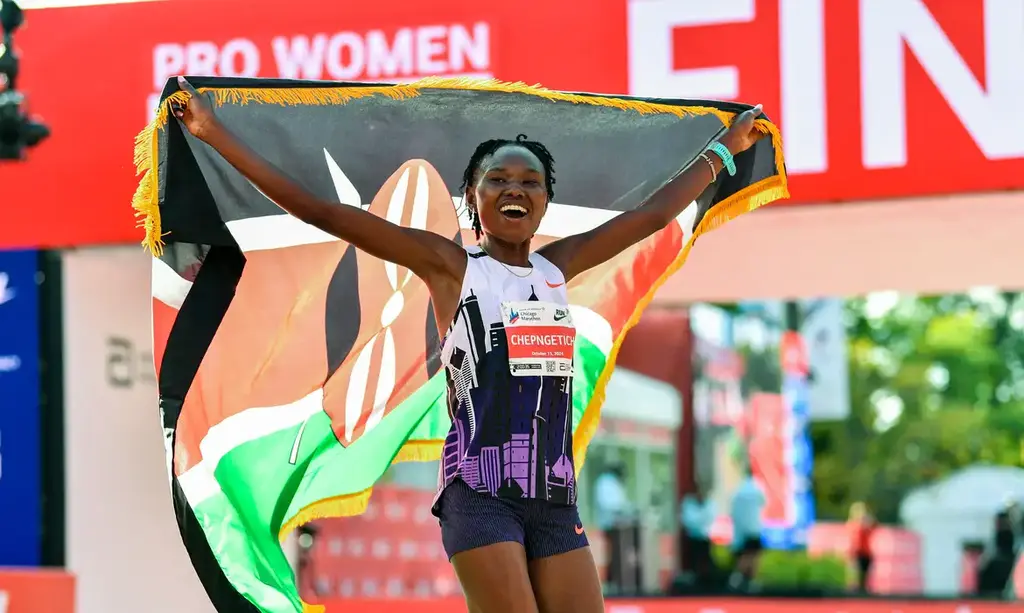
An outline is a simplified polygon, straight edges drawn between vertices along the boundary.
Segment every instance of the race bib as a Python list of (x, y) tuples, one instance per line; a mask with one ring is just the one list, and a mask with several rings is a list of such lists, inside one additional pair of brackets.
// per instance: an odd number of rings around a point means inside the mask
[(514, 376), (572, 376), (575, 334), (571, 316), (567, 307), (545, 302), (528, 301), (524, 302), (503, 302), (501, 306), (502, 318), (508, 346), (510, 372)]

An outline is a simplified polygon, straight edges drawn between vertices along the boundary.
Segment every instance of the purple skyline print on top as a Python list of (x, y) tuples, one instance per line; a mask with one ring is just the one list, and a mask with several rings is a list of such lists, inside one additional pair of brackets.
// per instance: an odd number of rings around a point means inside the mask
[(476, 295), (471, 294), (460, 303), (453, 326), (463, 326), (468, 332), (469, 347), (453, 346), (446, 362), (448, 384), (447, 401), (453, 424), (446, 439), (442, 454), (441, 489), (457, 476), (477, 492), (508, 498), (535, 498), (561, 504), (575, 504), (576, 489), (572, 450), (571, 415), (572, 377), (532, 377), (512, 376), (509, 370), (507, 338), (501, 321), (485, 326)]

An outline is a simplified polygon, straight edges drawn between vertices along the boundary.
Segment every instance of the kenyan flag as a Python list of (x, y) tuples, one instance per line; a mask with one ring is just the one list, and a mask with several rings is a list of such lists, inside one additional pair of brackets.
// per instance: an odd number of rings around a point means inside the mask
[[(136, 160), (143, 177), (134, 204), (146, 228), (146, 244), (153, 253), (154, 351), (175, 509), (185, 545), (212, 600), (219, 611), (303, 611), (293, 574), (278, 541), (298, 526), (317, 518), (358, 514), (365, 508), (372, 487), (393, 461), (437, 459), (449, 427), (437, 332), (426, 286), (407, 270), (372, 257), (284, 213), (209, 148), (169, 120), (168, 101), (185, 99), (169, 82), (157, 119), (137, 139)], [(475, 239), (461, 210), (460, 177), (473, 150), (481, 141), (524, 133), (545, 143), (556, 158), (558, 201), (550, 205), (536, 244), (587, 230), (641, 202), (693, 160), (745, 106), (705, 101), (646, 100), (554, 92), (524, 85), (460, 80), (429, 80), (410, 85), (390, 85), (196, 78), (192, 82), (218, 106), (218, 115), (229, 128), (316, 195), (466, 243)], [(724, 176), (670, 226), (570, 284), (568, 292), (578, 332), (574, 412), (574, 443), (578, 468), (597, 425), (603, 394), (620, 342), (660, 284), (682, 264), (696, 236), (761, 205), (787, 195), (779, 132), (765, 119), (757, 125), (770, 136), (739, 157), (736, 177)]]

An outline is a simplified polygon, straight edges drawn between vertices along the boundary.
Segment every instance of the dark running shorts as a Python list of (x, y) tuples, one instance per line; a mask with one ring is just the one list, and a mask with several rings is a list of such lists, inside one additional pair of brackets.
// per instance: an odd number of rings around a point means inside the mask
[(517, 500), (498, 498), (476, 492), (457, 477), (442, 492), (435, 508), (440, 521), (443, 546), (449, 559), (461, 552), (502, 542), (517, 542), (524, 546), (528, 560), (543, 558), (572, 551), (589, 545), (576, 505), (556, 505), (543, 500)]

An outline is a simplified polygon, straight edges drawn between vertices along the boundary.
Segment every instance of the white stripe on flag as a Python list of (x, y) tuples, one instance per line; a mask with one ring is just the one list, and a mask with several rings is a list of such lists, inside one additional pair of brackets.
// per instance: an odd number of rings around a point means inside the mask
[[(200, 443), (201, 461), (178, 477), (179, 483), (192, 508), (218, 493), (222, 490), (214, 475), (218, 462), (227, 454), (240, 445), (302, 423), (311, 416), (323, 410), (323, 389), (318, 389), (305, 397), (287, 405), (251, 408), (231, 416), (210, 428)], [(282, 462), (288, 462), (286, 450), (281, 457)]]
[(192, 287), (192, 282), (183, 278), (165, 262), (159, 258), (154, 257), (152, 263), (152, 275), (151, 280), (153, 297), (174, 309), (180, 309), (188, 293)]
[[(227, 227), (243, 252), (248, 252), (331, 242), (339, 239), (292, 216), (287, 214), (256, 217), (226, 222)], [(539, 226), (538, 235), (555, 238), (562, 238), (586, 232), (617, 216), (621, 212), (552, 202), (548, 204), (548, 209)], [(340, 202), (366, 210), (369, 205), (362, 202), (359, 193), (328, 150), (324, 149), (325, 161)], [(692, 202), (677, 219), (684, 231), (684, 243), (689, 240), (697, 208)], [(472, 224), (461, 196), (452, 196), (453, 204), (458, 215), (461, 229), (472, 229)]]
[[(290, 215), (282, 214), (241, 219), (227, 222), (227, 227), (243, 252), (249, 252), (331, 242), (341, 240)], [(551, 203), (538, 231), (540, 235), (559, 238), (585, 232), (618, 215), (618, 212), (555, 203)], [(460, 226), (465, 229), (472, 229), (467, 215), (460, 213)], [(461, 198), (456, 198), (454, 203), (456, 207), (461, 207)]]
[(226, 226), (243, 252), (250, 252), (298, 246), (335, 242), (338, 238), (290, 215), (284, 214), (248, 218), (226, 222)]
[(570, 303), (570, 313), (579, 336), (588, 339), (606, 358), (610, 353), (614, 344), (614, 340), (611, 325), (602, 315), (585, 306)]
[(676, 219), (683, 232), (683, 246), (689, 241), (693, 234), (694, 228), (694, 224), (699, 207), (698, 202), (691, 202)]
[[(341, 240), (288, 214), (281, 214), (230, 221), (225, 224), (243, 252), (249, 252), (331, 242)], [(621, 212), (550, 202), (548, 210), (539, 227), (538, 235), (561, 238), (586, 232), (617, 216)], [(685, 235), (684, 242), (690, 238), (698, 207), (691, 203), (677, 219)], [(460, 227), (471, 230), (472, 226), (463, 206), (461, 198), (453, 198), (453, 204), (459, 212)]]

